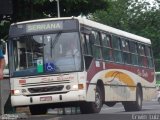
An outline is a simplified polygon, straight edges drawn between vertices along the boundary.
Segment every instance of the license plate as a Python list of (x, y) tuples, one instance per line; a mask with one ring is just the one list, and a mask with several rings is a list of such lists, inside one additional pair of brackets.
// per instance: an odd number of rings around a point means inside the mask
[(40, 101), (52, 101), (52, 96), (47, 96), (45, 97), (40, 97)]

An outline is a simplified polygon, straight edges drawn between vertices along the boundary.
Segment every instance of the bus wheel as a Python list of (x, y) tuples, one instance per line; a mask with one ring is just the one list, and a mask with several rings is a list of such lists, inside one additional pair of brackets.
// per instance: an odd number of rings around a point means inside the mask
[(128, 111), (140, 111), (142, 108), (142, 92), (139, 87), (137, 87), (136, 92), (136, 101), (126, 102), (123, 103), (125, 111), (127, 112)]
[(33, 106), (29, 106), (30, 111), (31, 115), (35, 115), (46, 114), (47, 112), (47, 108), (45, 106), (41, 105), (31, 105)]
[(102, 94), (100, 89), (98, 85), (96, 88), (95, 98), (95, 102), (87, 102), (81, 105), (80, 108), (82, 114), (97, 113), (99, 113), (102, 107)]

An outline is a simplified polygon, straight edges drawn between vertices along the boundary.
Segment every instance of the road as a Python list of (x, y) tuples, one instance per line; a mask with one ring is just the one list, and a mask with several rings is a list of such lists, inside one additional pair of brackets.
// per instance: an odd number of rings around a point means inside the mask
[[(114, 107), (107, 107), (105, 104), (102, 108), (101, 112), (98, 114), (79, 114), (81, 113), (73, 114), (69, 113), (69, 112), (64, 115), (61, 113), (57, 114), (57, 111), (53, 110), (49, 110), (47, 115), (31, 115), (27, 116), (26, 120), (160, 120), (160, 105), (159, 103), (155, 101), (150, 101), (152, 102), (145, 102), (143, 103), (143, 107), (142, 111), (130, 112), (125, 112), (125, 111), (121, 103), (117, 103)], [(71, 109), (67, 109), (68, 112)]]

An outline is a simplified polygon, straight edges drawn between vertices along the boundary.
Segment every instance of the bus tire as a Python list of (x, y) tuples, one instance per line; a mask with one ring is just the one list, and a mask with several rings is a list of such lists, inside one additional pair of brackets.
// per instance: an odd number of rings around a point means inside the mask
[(102, 101), (102, 93), (98, 85), (96, 88), (95, 98), (95, 102), (86, 102), (81, 105), (80, 108), (82, 114), (97, 113), (99, 113), (101, 110), (103, 104)]
[(140, 111), (142, 108), (142, 89), (141, 91), (140, 87), (137, 86), (136, 93), (136, 101), (125, 102), (123, 103), (125, 111), (127, 112), (130, 111)]
[(47, 112), (47, 108), (45, 106), (39, 105), (31, 105), (33, 106), (29, 106), (30, 111), (31, 115), (35, 115), (46, 114)]

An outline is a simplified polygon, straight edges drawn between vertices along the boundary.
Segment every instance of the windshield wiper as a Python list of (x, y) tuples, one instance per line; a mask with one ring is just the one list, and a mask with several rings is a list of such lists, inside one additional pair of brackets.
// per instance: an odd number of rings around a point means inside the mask
[(54, 39), (55, 40), (51, 40), (51, 58), (52, 56), (52, 50), (55, 46), (62, 32), (58, 32)]

